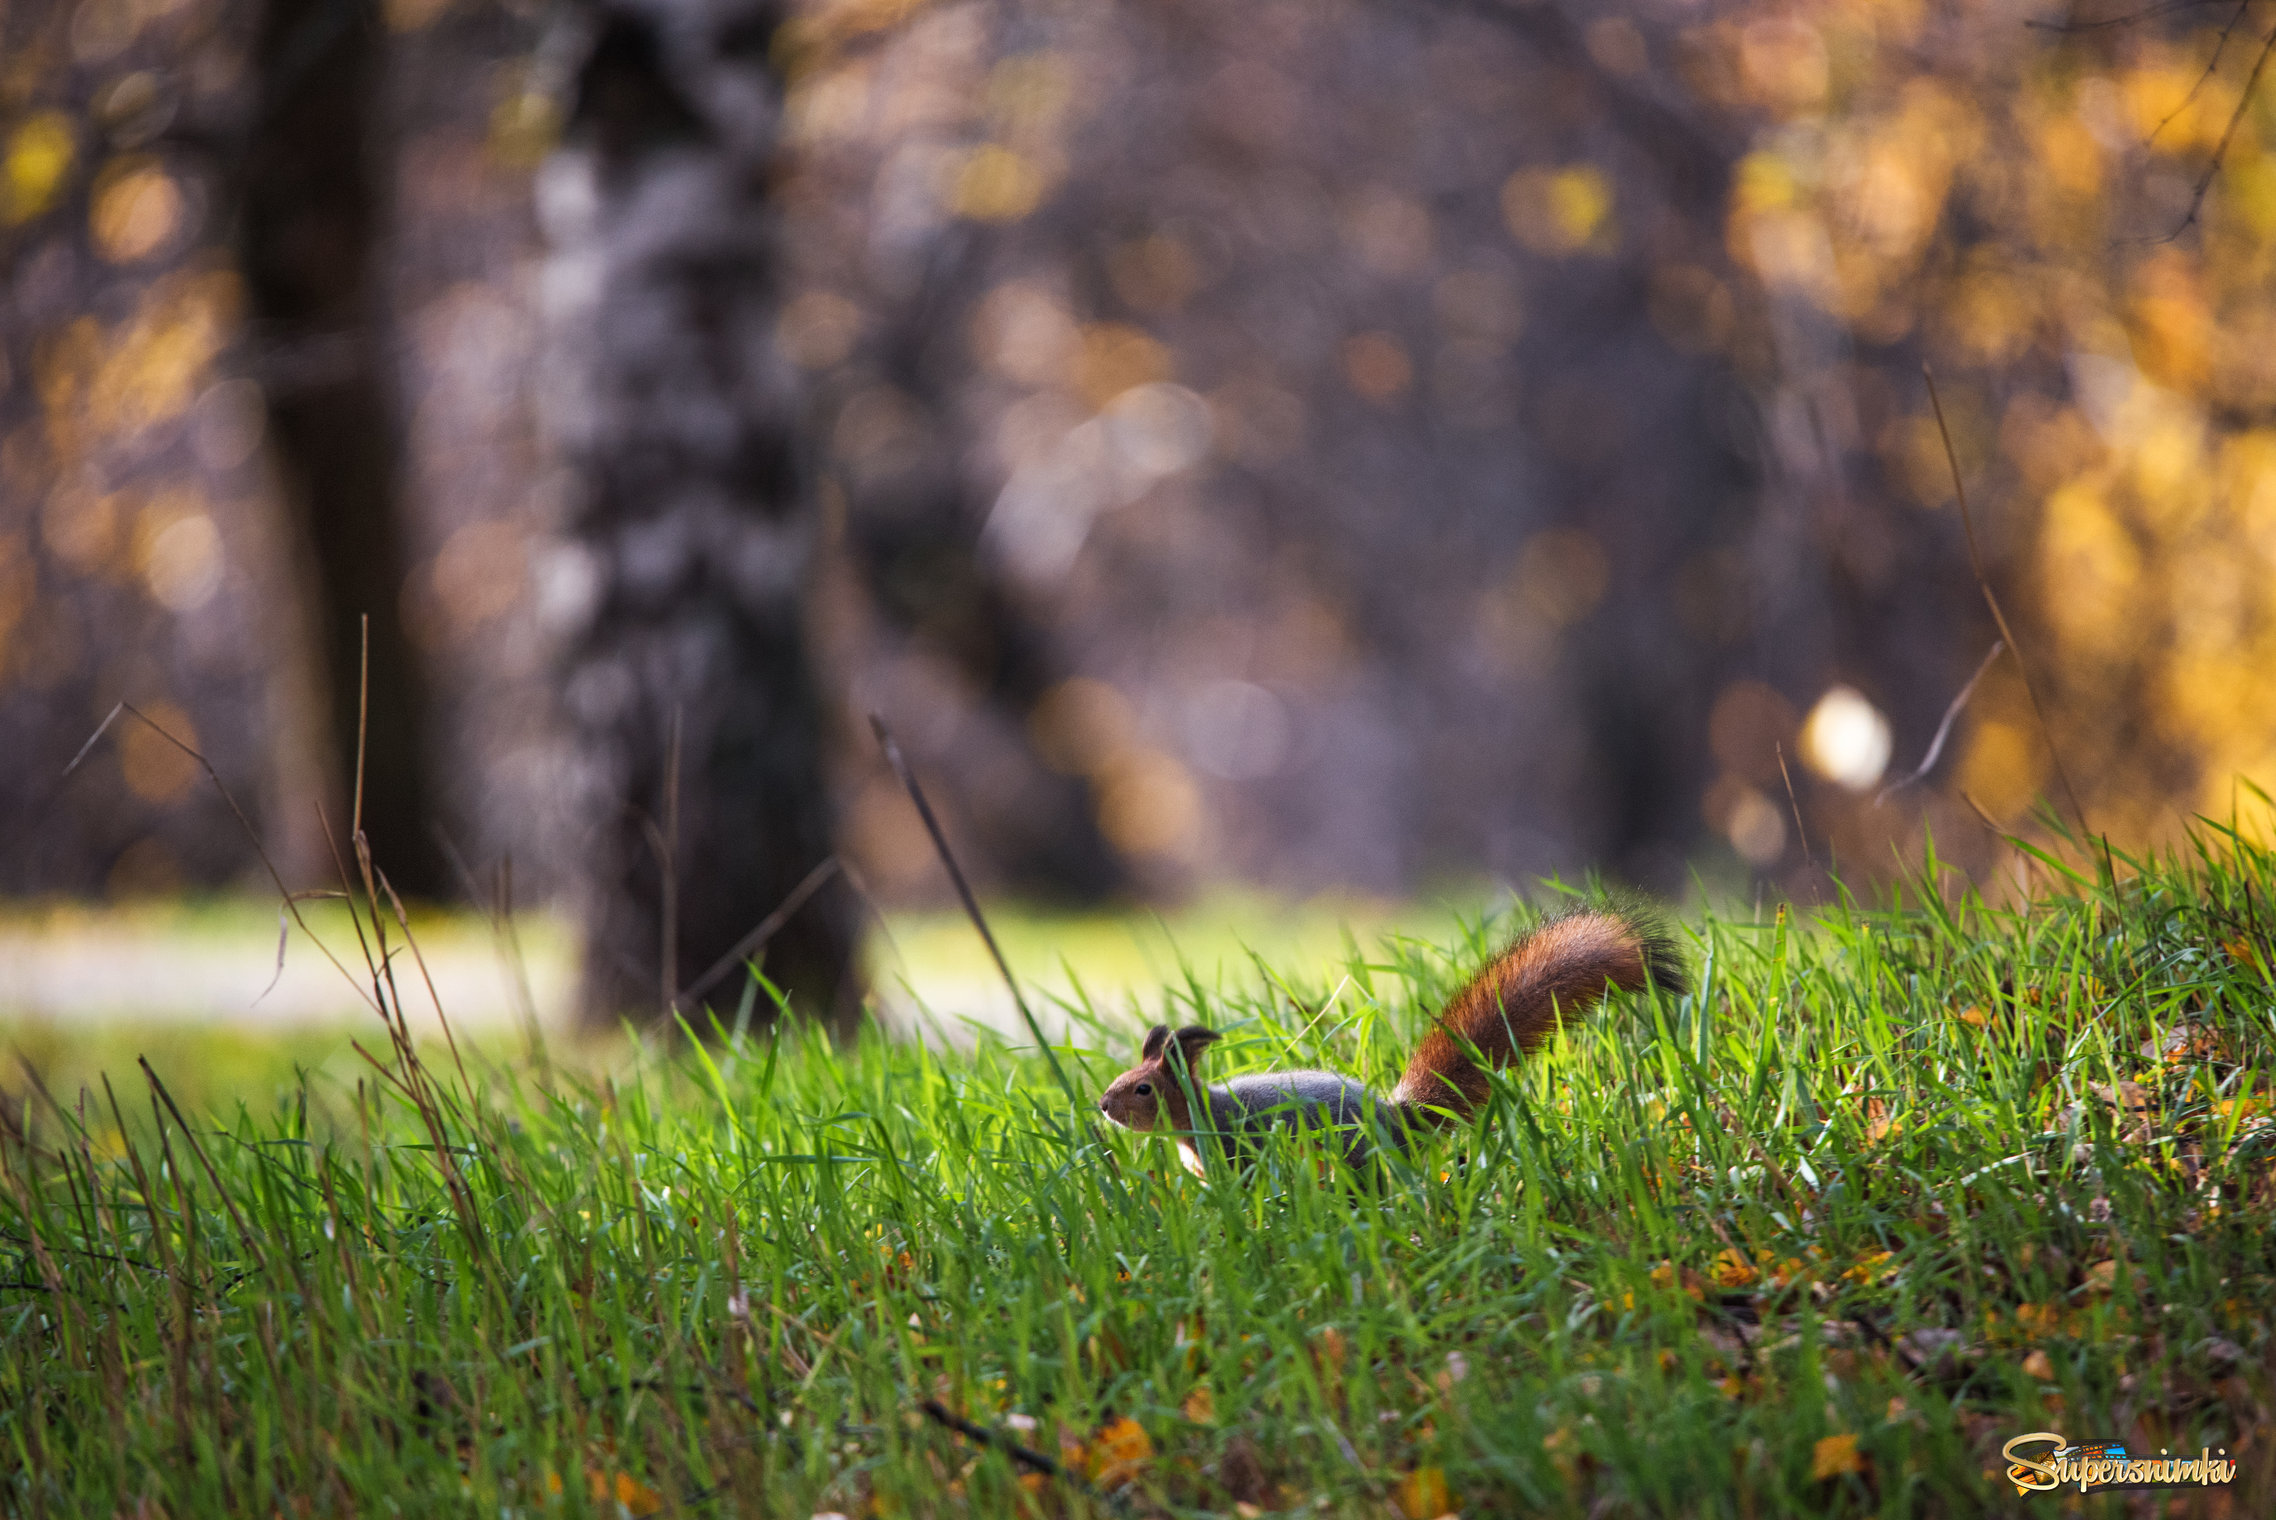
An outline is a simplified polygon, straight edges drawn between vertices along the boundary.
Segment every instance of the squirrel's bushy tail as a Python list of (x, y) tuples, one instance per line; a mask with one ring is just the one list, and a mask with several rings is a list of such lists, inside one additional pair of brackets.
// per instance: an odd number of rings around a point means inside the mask
[(1688, 973), (1674, 939), (1656, 919), (1638, 908), (1596, 905), (1553, 919), (1524, 934), (1498, 955), (1446, 1006), (1415, 1050), (1392, 1097), (1406, 1119), (1426, 1124), (1441, 1121), (1446, 1113), (1465, 1118), (1485, 1100), (1492, 1084), (1475, 1054), (1497, 1069), (1546, 1040), (1562, 1018), (1581, 1014), (1611, 987), (1634, 991), (1649, 984), (1679, 996), (1688, 989)]

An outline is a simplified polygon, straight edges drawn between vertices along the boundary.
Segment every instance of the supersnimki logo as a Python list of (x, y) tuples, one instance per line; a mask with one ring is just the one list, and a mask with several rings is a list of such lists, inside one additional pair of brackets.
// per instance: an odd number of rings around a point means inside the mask
[(2020, 1495), (2049, 1491), (2074, 1483), (2081, 1493), (2097, 1488), (2151, 1488), (2225, 1485), (2233, 1479), (2238, 1463), (2226, 1457), (2226, 1448), (2204, 1448), (2195, 1456), (2177, 1456), (2161, 1450), (2156, 1456), (2134, 1455), (2120, 1442), (2109, 1440), (2071, 1444), (2058, 1432), (2034, 1432), (2010, 1439), (2001, 1449), (2008, 1480)]

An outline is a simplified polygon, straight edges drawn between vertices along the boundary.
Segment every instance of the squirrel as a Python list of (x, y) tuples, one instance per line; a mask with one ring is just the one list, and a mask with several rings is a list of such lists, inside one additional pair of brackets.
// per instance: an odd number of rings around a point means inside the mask
[[(1365, 1133), (1371, 1110), (1394, 1145), (1405, 1146), (1416, 1131), (1468, 1118), (1488, 1096), (1492, 1082), (1477, 1057), (1498, 1069), (1547, 1040), (1563, 1015), (1577, 1014), (1601, 998), (1608, 986), (1631, 992), (1652, 985), (1679, 996), (1689, 989), (1688, 973), (1674, 940), (1655, 918), (1638, 909), (1600, 905), (1569, 912), (1524, 933), (1492, 959), (1437, 1015), (1387, 1098), (1340, 1073), (1314, 1070), (1257, 1073), (1203, 1086), (1193, 1074), (1203, 1050), (1223, 1036), (1206, 1026), (1155, 1026), (1145, 1035), (1139, 1063), (1112, 1081), (1097, 1105), (1108, 1118), (1137, 1132), (1165, 1131), (1176, 1139), (1186, 1169), (1206, 1178), (1203, 1136), (1216, 1135), (1228, 1160), (1239, 1163), (1250, 1141), (1272, 1126), (1334, 1128), (1354, 1133), (1347, 1152), (1356, 1167), (1372, 1156)], [(1205, 1123), (1196, 1124), (1192, 1098), (1206, 1105)]]

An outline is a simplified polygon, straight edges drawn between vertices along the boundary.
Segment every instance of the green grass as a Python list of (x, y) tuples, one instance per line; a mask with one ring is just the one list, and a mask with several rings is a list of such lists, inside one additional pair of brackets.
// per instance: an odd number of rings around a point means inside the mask
[[(1510, 1077), (1478, 1125), (1371, 1188), (1309, 1150), (1274, 1154), (1250, 1185), (1187, 1178), (1164, 1146), (1102, 1127), (1086, 1102), (1132, 1055), (1129, 1031), (1085, 1015), (1057, 1055), (1081, 1106), (1038, 1053), (987, 1039), (966, 1052), (877, 1039), (840, 1051), (796, 1031), (705, 1050), (647, 1048), (590, 1078), (373, 1042), (390, 1071), (310, 1077), (278, 1105), (175, 1116), (137, 1068), (13, 1114), (0, 1156), (0, 1510), (21, 1515), (708, 1514), (1149, 1514), (1277, 1510), (1378, 1517), (1423, 1504), (1440, 1478), (1463, 1514), (1946, 1514), (2009, 1508), (1997, 1450), (2026, 1431), (2241, 1453), (2236, 1514), (2276, 1495), (2276, 1451), (2247, 1437), (2272, 1397), (2267, 1322), (2276, 1294), (2276, 1134), (2267, 1111), (2276, 1052), (2276, 857), (2215, 831), (2194, 855), (2071, 875), (2026, 911), (1994, 911), (1956, 887), (1900, 909), (1693, 923), (1694, 997), (1619, 1000)], [(1362, 955), (1281, 967), (1268, 993), (1172, 988), (1160, 1016), (1229, 1030), (1214, 1070), (1315, 1063), (1385, 1077), (1426, 1015), (1510, 922), (1438, 943), (1390, 935)], [(924, 1414), (925, 1400), (1091, 1476), (1039, 1477)]]

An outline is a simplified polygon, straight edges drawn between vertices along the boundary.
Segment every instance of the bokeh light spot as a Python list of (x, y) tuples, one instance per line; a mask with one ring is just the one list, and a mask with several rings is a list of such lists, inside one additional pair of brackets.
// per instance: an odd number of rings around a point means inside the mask
[(177, 182), (152, 160), (138, 159), (107, 164), (96, 180), (91, 199), (90, 225), (97, 251), (109, 262), (122, 264), (140, 261), (166, 250), (175, 241), (184, 221), (185, 201)]
[(957, 172), (950, 207), (960, 216), (980, 221), (1009, 222), (1026, 217), (1041, 201), (1047, 187), (1046, 175), (1032, 159), (1000, 144), (987, 144), (973, 151)]
[(1029, 733), (1039, 756), (1053, 769), (1064, 774), (1089, 774), (1101, 768), (1112, 756), (1131, 745), (1136, 726), (1135, 712), (1127, 698), (1111, 684), (1094, 678), (1076, 677), (1063, 682), (1049, 690), (1029, 715)]
[(220, 586), (225, 566), (220, 534), (210, 514), (177, 496), (168, 496), (146, 508), (136, 528), (136, 566), (153, 598), (174, 613), (185, 614), (206, 606)]
[(1529, 609), (1550, 626), (1562, 629), (1596, 609), (1608, 586), (1609, 568), (1603, 549), (1594, 536), (1583, 529), (1553, 529), (1535, 536), (1524, 548), (1519, 567), (1520, 594)]
[(1879, 783), (1891, 756), (1892, 736), (1888, 719), (1863, 695), (1847, 685), (1834, 685), (1820, 697), (1802, 728), (1801, 747), (1803, 758), (1819, 774), (1851, 790), (1861, 792)]
[(1118, 755), (1100, 778), (1099, 818), (1102, 830), (1117, 848), (1132, 855), (1179, 857), (1189, 853), (1197, 841), (1201, 815), (1199, 793), (1187, 771), (1174, 758), (1155, 750), (1137, 748)]
[(4, 164), (0, 164), (0, 184), (5, 190), (5, 201), (0, 203), (0, 222), (15, 226), (46, 211), (75, 158), (75, 138), (68, 118), (58, 111), (35, 114), (9, 135)]
[(1413, 366), (1405, 348), (1391, 334), (1376, 331), (1361, 333), (1347, 340), (1343, 348), (1343, 365), (1346, 378), (1352, 390), (1367, 400), (1381, 404), (1394, 400), (1410, 387), (1413, 379)]
[(1505, 221), (1518, 243), (1535, 251), (1554, 254), (1607, 250), (1612, 242), (1613, 185), (1606, 175), (1595, 166), (1583, 163), (1560, 168), (1519, 170), (1505, 182), (1501, 198)]

